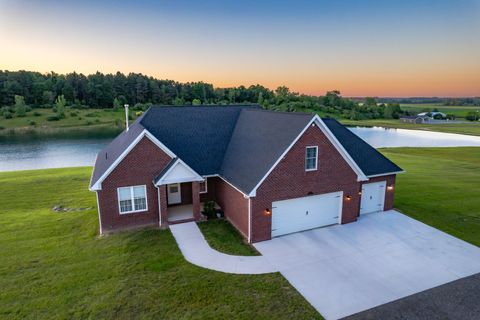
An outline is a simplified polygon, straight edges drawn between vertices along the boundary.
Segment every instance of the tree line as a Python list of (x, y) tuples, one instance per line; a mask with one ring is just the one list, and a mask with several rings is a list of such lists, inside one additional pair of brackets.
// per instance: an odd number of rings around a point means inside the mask
[(62, 104), (75, 108), (118, 108), (127, 103), (135, 109), (144, 110), (153, 104), (158, 105), (198, 105), (248, 103), (259, 104), (268, 109), (292, 112), (297, 111), (307, 111), (353, 119), (392, 118), (397, 118), (403, 113), (398, 103), (379, 104), (374, 98), (368, 98), (361, 103), (342, 97), (339, 91), (333, 90), (322, 96), (305, 95), (293, 92), (284, 85), (272, 90), (261, 85), (242, 86), (226, 88), (216, 88), (211, 84), (203, 82), (192, 82), (182, 83), (171, 80), (163, 80), (137, 73), (130, 73), (126, 75), (120, 72), (113, 74), (104, 74), (100, 72), (88, 75), (74, 72), (66, 74), (59, 74), (52, 72), (44, 74), (30, 71), (14, 71), (0, 70), (0, 106), (12, 114), (14, 106), (43, 107), (51, 107), (57, 105), (60, 98)]

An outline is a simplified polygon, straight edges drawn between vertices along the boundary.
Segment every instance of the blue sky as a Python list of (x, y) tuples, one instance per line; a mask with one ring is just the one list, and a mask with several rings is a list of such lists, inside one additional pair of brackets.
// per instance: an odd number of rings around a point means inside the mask
[(480, 0), (356, 1), (157, 1), (16, 1), (0, 0), (0, 38), (6, 46), (0, 61), (0, 68), (12, 70), (22, 69), (63, 72), (75, 71), (89, 73), (97, 71), (108, 72), (140, 72), (157, 77), (185, 81), (207, 81), (219, 86), (248, 85), (258, 83), (274, 88), (279, 85), (286, 85), (296, 91), (319, 94), (336, 88), (346, 95), (407, 96), (431, 95), (444, 96), (480, 95)]

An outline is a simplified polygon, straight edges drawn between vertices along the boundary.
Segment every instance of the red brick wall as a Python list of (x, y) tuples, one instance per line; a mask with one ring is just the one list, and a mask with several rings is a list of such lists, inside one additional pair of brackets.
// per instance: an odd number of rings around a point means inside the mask
[(209, 177), (211, 178), (207, 178), (207, 193), (201, 193), (200, 196), (200, 202), (213, 201), (215, 201), (215, 196), (216, 198), (215, 191), (215, 184), (218, 179), (217, 177)]
[(190, 182), (186, 183), (182, 183), (180, 184), (181, 194), (181, 203), (180, 205), (192, 204), (192, 183)]
[[(350, 195), (353, 199), (343, 201), (342, 223), (346, 223), (356, 221), (359, 210), (359, 198), (360, 185), (357, 181), (357, 175), (345, 161), (340, 154), (318, 127), (314, 126), (307, 129), (302, 136), (257, 190), (256, 197), (252, 198), (252, 242), (267, 240), (271, 238), (271, 215), (264, 215), (265, 208), (271, 209), (272, 202), (287, 199), (339, 191), (343, 191), (345, 196)], [(305, 154), (307, 146), (318, 146), (318, 170), (305, 172)]]
[[(369, 181), (363, 182), (360, 184), (377, 182), (386, 180), (386, 187), (387, 185), (385, 197), (384, 210), (392, 210), (394, 207), (394, 199), (395, 185), (396, 175), (390, 175), (388, 176), (384, 176), (380, 177), (370, 178)], [(393, 188), (392, 190), (388, 190), (388, 186), (392, 186)]]
[(248, 199), (245, 199), (243, 194), (237, 190), (220, 178), (211, 178), (211, 180), (215, 179), (215, 183), (216, 201), (220, 206), (223, 210), (226, 218), (248, 239)]
[[(157, 189), (152, 182), (153, 178), (161, 172), (170, 162), (171, 158), (147, 138), (143, 138), (119, 164), (102, 183), (102, 190), (98, 191), (99, 204), (103, 231), (107, 232), (111, 230), (151, 224), (159, 224), (158, 196)], [(117, 187), (132, 186), (137, 185), (146, 185), (147, 195), (148, 210), (143, 212), (124, 214), (120, 215), (119, 212), (117, 191)]]

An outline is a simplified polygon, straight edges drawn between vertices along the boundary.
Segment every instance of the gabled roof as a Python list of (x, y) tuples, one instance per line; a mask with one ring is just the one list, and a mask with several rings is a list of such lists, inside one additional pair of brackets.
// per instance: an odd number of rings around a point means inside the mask
[(219, 174), (227, 180), (246, 193), (249, 193), (258, 183), (275, 163), (276, 161), (313, 118), (313, 114), (275, 112), (262, 110), (250, 109), (246, 109), (241, 112), (239, 117), (225, 154)]
[(179, 158), (174, 158), (161, 172), (153, 181), (156, 186), (167, 184), (188, 182), (195, 181), (204, 181), (204, 179)]
[(152, 107), (130, 127), (129, 131), (121, 134), (97, 156), (91, 186), (98, 186), (132, 144), (140, 139), (142, 135), (146, 135), (173, 158), (170, 165), (161, 172), (155, 181), (161, 179), (161, 175), (165, 173), (180, 160), (189, 168), (200, 176), (219, 175), (247, 195), (252, 195), (258, 186), (293, 144), (313, 121), (317, 122), (328, 137), (358, 175), (360, 180), (366, 180), (365, 176), (378, 175), (401, 171), (401, 169), (334, 119), (321, 119), (313, 114), (276, 112), (263, 110), (257, 105), (234, 105), (232, 106), (198, 106)]
[(186, 106), (152, 107), (145, 114), (140, 123), (159, 140), (163, 143), (194, 170), (202, 175), (211, 175), (219, 173), (223, 158), (239, 115), (242, 109), (259, 109), (257, 105), (252, 106), (238, 105), (233, 106), (210, 106), (206, 107), (196, 106)]
[(328, 118), (322, 118), (323, 121), (361, 169), (367, 177), (385, 174), (388, 173), (396, 173), (404, 171), (400, 167), (395, 164), (347, 128), (334, 119)]
[(92, 174), (90, 187), (92, 187), (101, 177), (113, 164), (135, 139), (142, 133), (144, 129), (138, 120), (130, 126), (128, 131), (124, 131), (120, 134), (109, 144), (102, 150), (98, 154), (95, 163), (94, 169)]

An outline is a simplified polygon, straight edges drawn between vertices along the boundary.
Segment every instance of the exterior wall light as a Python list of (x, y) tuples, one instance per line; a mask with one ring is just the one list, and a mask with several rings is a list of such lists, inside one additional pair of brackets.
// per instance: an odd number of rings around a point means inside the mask
[(394, 189), (393, 183), (392, 185), (388, 185), (387, 187), (388, 188), (386, 189), (390, 191)]
[(270, 216), (271, 214), (271, 210), (268, 208), (266, 208), (264, 212), (264, 213), (266, 216)]
[(359, 191), (358, 194), (360, 197), (362, 195), (362, 191)]
[(348, 201), (349, 201), (353, 198), (349, 195), (348, 195), (344, 198)]

